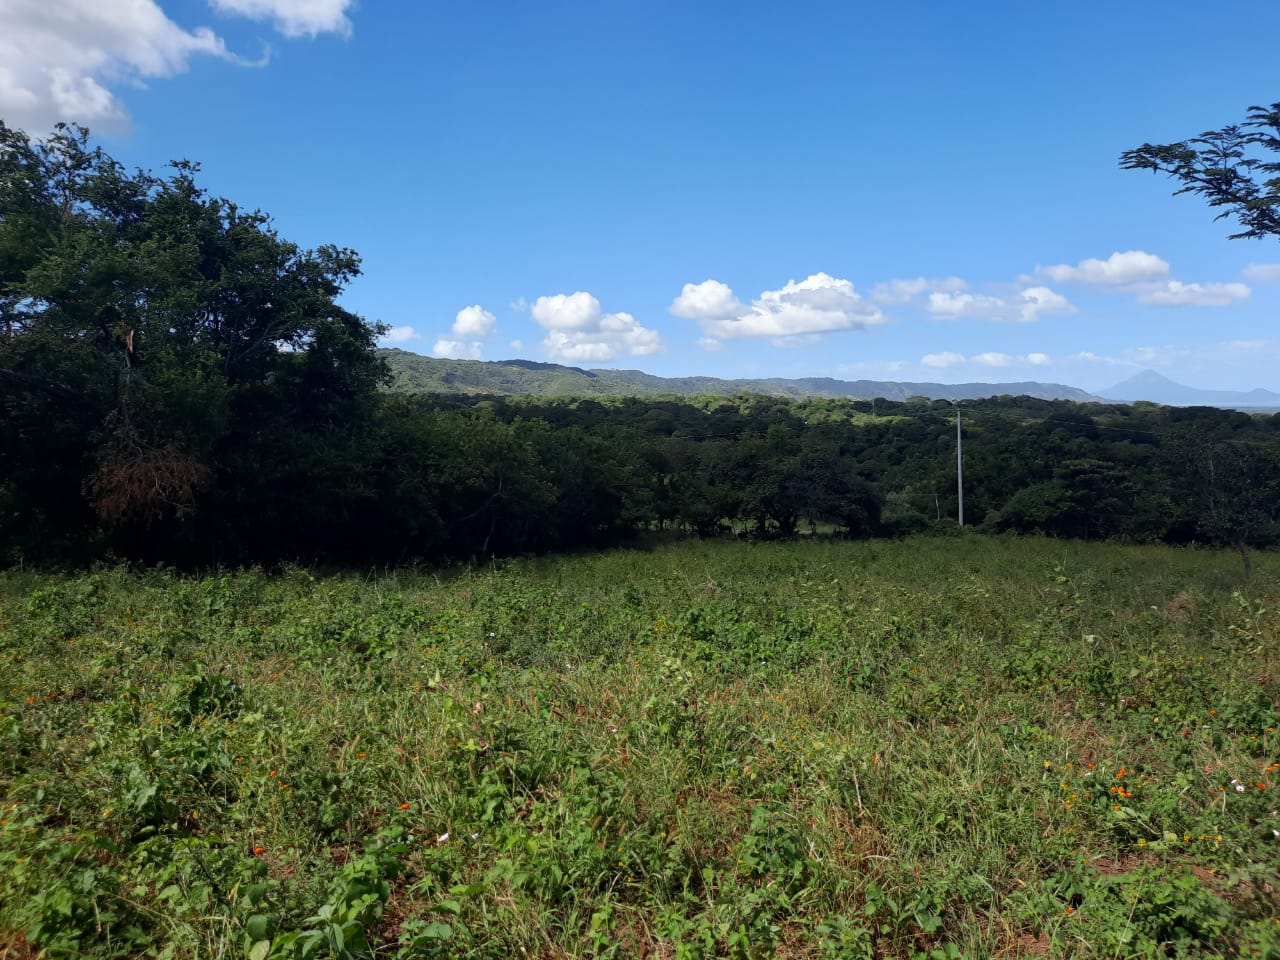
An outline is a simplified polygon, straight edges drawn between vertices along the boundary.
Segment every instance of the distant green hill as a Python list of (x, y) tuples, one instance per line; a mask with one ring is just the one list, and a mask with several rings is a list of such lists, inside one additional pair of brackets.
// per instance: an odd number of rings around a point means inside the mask
[(590, 396), (733, 395), (751, 393), (795, 398), (826, 397), (906, 399), (915, 395), (936, 399), (969, 399), (999, 395), (1022, 395), (1051, 400), (1095, 401), (1099, 399), (1083, 390), (1062, 384), (1034, 382), (952, 384), (861, 380), (846, 381), (829, 378), (722, 379), (713, 377), (660, 377), (636, 370), (588, 369), (525, 360), (487, 361), (438, 359), (392, 348), (378, 351), (390, 366), (394, 377), (391, 388), (394, 392), (524, 396)]

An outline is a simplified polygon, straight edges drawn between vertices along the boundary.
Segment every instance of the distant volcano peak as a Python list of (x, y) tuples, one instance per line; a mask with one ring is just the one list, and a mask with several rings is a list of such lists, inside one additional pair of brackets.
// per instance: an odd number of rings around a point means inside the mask
[(1146, 369), (1106, 390), (1098, 391), (1102, 397), (1123, 402), (1147, 401), (1162, 404), (1179, 406), (1198, 405), (1227, 407), (1242, 406), (1280, 406), (1280, 394), (1259, 387), (1249, 391), (1205, 390), (1181, 384), (1154, 370)]

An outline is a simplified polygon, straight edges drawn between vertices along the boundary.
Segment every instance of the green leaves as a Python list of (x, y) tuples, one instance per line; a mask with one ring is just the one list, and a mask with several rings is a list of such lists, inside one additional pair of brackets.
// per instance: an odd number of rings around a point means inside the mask
[(1243, 229), (1230, 239), (1280, 237), (1280, 194), (1275, 177), (1264, 177), (1280, 170), (1275, 154), (1280, 153), (1280, 102), (1266, 106), (1251, 106), (1244, 124), (1231, 124), (1182, 142), (1158, 145), (1148, 143), (1123, 153), (1120, 159), (1122, 168), (1165, 173), (1182, 185), (1174, 194), (1191, 193), (1199, 195), (1213, 208), (1223, 208), (1215, 219), (1234, 218)]
[[(372, 347), (378, 329), (338, 306), (334, 300), (360, 269), (355, 252), (329, 245), (309, 252), (279, 237), (267, 215), (209, 195), (194, 185), (199, 166), (181, 162), (169, 178), (126, 171), (73, 127), (36, 142), (0, 123), (0, 371), (9, 390), (0, 402), (0, 424), (8, 434), (31, 437), (17, 463), (6, 462), (0, 484), (33, 526), (6, 530), (0, 517), (0, 538), (27, 551), (57, 550), (60, 537), (87, 543), (97, 535), (125, 554), (175, 559), (193, 546), (207, 557), (211, 530), (194, 522), (197, 513), (226, 515), (263, 471), (262, 444), (279, 444), (283, 435), (311, 441), (310, 465), (321, 474), (334, 464), (336, 422), (349, 431), (367, 416), (385, 372)], [(97, 526), (86, 509), (86, 494), (99, 515)]]
[[(1274, 946), (1277, 758), (1274, 661), (1280, 614), (1266, 595), (1234, 586), (1234, 557), (1214, 552), (972, 536), (883, 543), (682, 543), (561, 559), (533, 558), (433, 574), (322, 577), (315, 570), (237, 571), (204, 578), (118, 566), (71, 578), (12, 571), (0, 577), (1, 743), (0, 866), (0, 929), (31, 931), (50, 956), (242, 956), (271, 960), (372, 956), (488, 960), (555, 947), (579, 955), (767, 958), (797, 951), (829, 960), (956, 960), (1036, 944), (1065, 953), (1083, 942), (1109, 954), (1263, 954)], [(1278, 559), (1261, 553), (1258, 573), (1273, 578)]]
[(279, 918), (274, 914), (253, 914), (245, 921), (245, 934), (252, 942), (271, 940), (279, 926)]

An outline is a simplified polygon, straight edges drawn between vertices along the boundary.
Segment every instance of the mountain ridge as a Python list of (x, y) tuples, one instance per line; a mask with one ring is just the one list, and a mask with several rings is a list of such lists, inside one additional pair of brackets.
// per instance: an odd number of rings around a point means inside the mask
[(730, 396), (745, 392), (799, 399), (813, 397), (904, 400), (916, 395), (934, 399), (971, 399), (1002, 395), (1025, 395), (1042, 399), (1097, 403), (1101, 398), (1082, 389), (1063, 384), (1026, 381), (999, 383), (976, 382), (957, 384), (906, 381), (844, 380), (829, 377), (773, 378), (662, 377), (639, 370), (589, 369), (525, 360), (482, 361), (432, 358), (396, 348), (383, 348), (378, 351), (391, 368), (393, 379), (391, 388), (394, 392), (553, 396), (651, 396), (705, 394)]

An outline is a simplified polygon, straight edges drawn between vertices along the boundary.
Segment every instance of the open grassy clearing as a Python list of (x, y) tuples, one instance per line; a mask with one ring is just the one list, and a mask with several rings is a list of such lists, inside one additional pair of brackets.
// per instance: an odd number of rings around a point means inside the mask
[(858, 543), (692, 543), (425, 575), (318, 578), (302, 570), (195, 578), (111, 568), (76, 577), (0, 575), (0, 953), (74, 956), (327, 957), (931, 957), (1251, 955), (1280, 952), (1280, 611), (1280, 556), (1258, 556), (1252, 584), (1241, 585), (1238, 556), (1214, 552), (1025, 540), (962, 538)]

